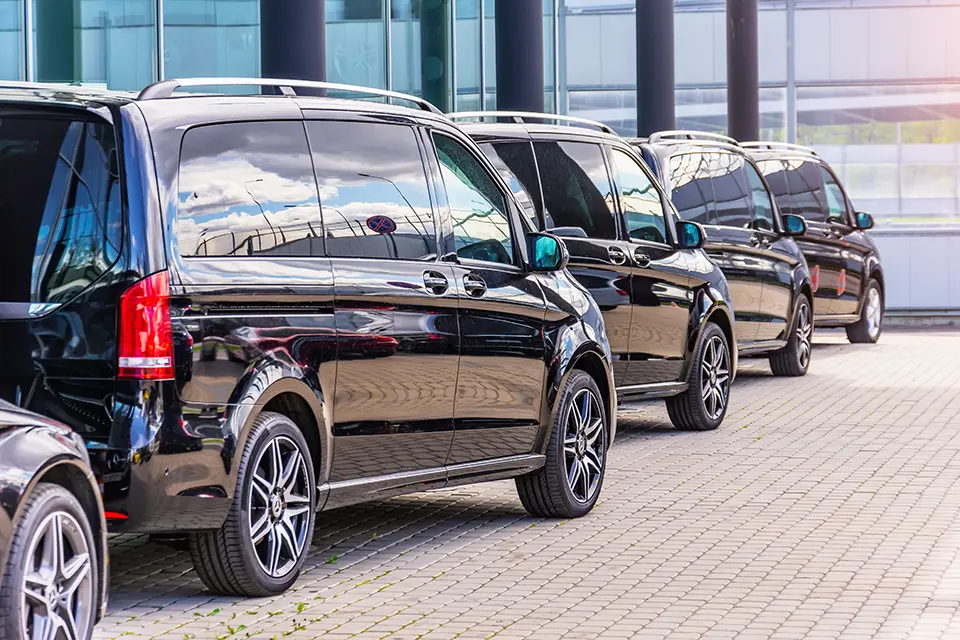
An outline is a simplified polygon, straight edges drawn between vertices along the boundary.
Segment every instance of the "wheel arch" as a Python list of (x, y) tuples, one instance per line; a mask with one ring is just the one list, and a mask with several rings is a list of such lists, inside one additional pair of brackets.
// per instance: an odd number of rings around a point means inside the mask
[(227, 490), (227, 495), (233, 495), (237, 481), (236, 472), (239, 462), (238, 457), (245, 447), (247, 439), (255, 421), (264, 411), (279, 413), (290, 419), (304, 435), (309, 447), (314, 466), (315, 479), (319, 484), (329, 475), (332, 452), (332, 435), (328, 409), (322, 393), (299, 378), (291, 376), (277, 379), (269, 383), (251, 404), (235, 405), (231, 420), (240, 426), (235, 429), (237, 436)]
[(107, 531), (102, 502), (98, 486), (89, 470), (83, 467), (81, 462), (75, 458), (65, 457), (51, 463), (36, 474), (25, 496), (39, 483), (48, 483), (60, 486), (69, 492), (78, 500), (89, 522), (97, 549), (97, 605), (94, 620), (99, 621), (105, 613), (109, 580), (108, 569)]
[(609, 368), (605, 366), (603, 357), (597, 352), (590, 350), (585, 350), (571, 363), (571, 370), (580, 370), (591, 376), (599, 388), (604, 406), (604, 410), (608, 418), (608, 447), (615, 437), (616, 427), (617, 401), (615, 387), (610, 376), (608, 376)]

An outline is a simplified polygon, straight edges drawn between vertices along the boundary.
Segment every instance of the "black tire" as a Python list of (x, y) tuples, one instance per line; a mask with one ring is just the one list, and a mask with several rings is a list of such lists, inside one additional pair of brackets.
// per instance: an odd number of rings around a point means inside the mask
[[(96, 621), (98, 602), (98, 572), (97, 545), (85, 512), (76, 498), (63, 486), (40, 482), (25, 500), (10, 543), (10, 547), (0, 586), (0, 640), (22, 640), (28, 636), (23, 625), (24, 610), (28, 605), (23, 593), (27, 574), (45, 577), (35, 571), (53, 532), (50, 523), (57, 522), (59, 527), (64, 570), (71, 571), (72, 579), (56, 580), (58, 587), (72, 588), (73, 597), (69, 601), (57, 600), (53, 615), (46, 615), (47, 622), (66, 621), (68, 612), (78, 638), (90, 638)], [(46, 609), (33, 605), (31, 613), (46, 614)], [(48, 592), (35, 586), (32, 590), (39, 595)], [(30, 615), (30, 625), (35, 624), (35, 617)], [(79, 551), (80, 541), (85, 545), (85, 549)]]
[[(609, 433), (608, 419), (598, 386), (591, 376), (582, 370), (574, 370), (562, 388), (559, 409), (551, 429), (544, 467), (533, 473), (515, 479), (520, 501), (531, 515), (542, 517), (561, 518), (574, 518), (584, 516), (592, 510), (600, 494), (604, 476)], [(583, 413), (574, 405), (574, 400), (582, 400), (586, 394), (591, 394), (594, 400), (591, 405), (587, 427), (576, 438), (576, 443), (569, 443), (569, 451), (565, 443), (570, 425), (576, 424), (571, 411), (576, 412), (578, 417)], [(577, 475), (573, 485), (584, 488), (581, 495), (577, 495), (569, 480), (573, 472), (573, 465), (578, 465), (585, 476)], [(600, 466), (597, 480), (591, 480), (590, 475), (597, 472), (588, 470), (588, 466)], [(599, 414), (599, 429), (590, 430), (590, 425), (595, 425), (594, 412)], [(568, 456), (571, 466), (568, 471)], [(579, 484), (581, 477), (586, 478)]]
[[(192, 533), (189, 540), (191, 557), (196, 571), (206, 586), (213, 591), (227, 595), (253, 597), (278, 595), (293, 585), (308, 554), (313, 533), (316, 497), (316, 480), (309, 448), (303, 435), (294, 423), (284, 415), (264, 411), (256, 420), (248, 437), (237, 471), (238, 476), (233, 503), (224, 525), (218, 530)], [(265, 502), (262, 510), (253, 507), (254, 501), (265, 494), (260, 483), (254, 490), (255, 477), (266, 465), (273, 469), (272, 447), (289, 448), (287, 460), (283, 460), (281, 451), (277, 468), (291, 466), (294, 474), (305, 474), (306, 481), (297, 483), (297, 510), (302, 510), (302, 498), (306, 498), (306, 511), (296, 516), (293, 524), (286, 528), (287, 503), (277, 494), (276, 500)], [(296, 539), (286, 549), (289, 553), (282, 572), (272, 575), (262, 563), (263, 546), (256, 546), (252, 529), (260, 518), (268, 518), (265, 544), (269, 555), (271, 541), (275, 541), (282, 553), (284, 547), (279, 530), (287, 531), (290, 540)], [(305, 468), (301, 470), (297, 462), (291, 464), (294, 448), (299, 455)], [(277, 516), (272, 508), (279, 502), (281, 515)]]
[(798, 301), (793, 323), (786, 347), (770, 355), (769, 360), (772, 371), (775, 376), (797, 377), (805, 375), (809, 368), (812, 352), (813, 316), (811, 305), (806, 296), (801, 295)]
[[(717, 324), (708, 322), (705, 326), (699, 342), (693, 363), (688, 374), (688, 388), (686, 392), (666, 399), (667, 411), (673, 425), (679, 430), (692, 431), (703, 431), (714, 430), (722, 423), (728, 408), (730, 387), (731, 365), (730, 346), (724, 333)], [(711, 378), (708, 372), (714, 368), (715, 353), (722, 344), (721, 363), (717, 367), (718, 374)], [(707, 398), (706, 394), (715, 390), (720, 396)]]
[[(878, 341), (882, 332), (883, 306), (883, 292), (877, 280), (870, 278), (866, 290), (859, 320), (855, 323), (845, 327), (848, 339), (852, 343), (861, 343), (872, 344)], [(876, 309), (871, 308), (873, 302), (877, 305)], [(875, 301), (872, 296), (876, 296)]]

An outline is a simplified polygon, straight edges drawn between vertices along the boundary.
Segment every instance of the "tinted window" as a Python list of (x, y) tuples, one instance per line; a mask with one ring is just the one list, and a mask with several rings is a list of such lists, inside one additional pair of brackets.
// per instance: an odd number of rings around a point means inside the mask
[(658, 191), (642, 167), (628, 154), (615, 149), (613, 155), (619, 182), (624, 217), (628, 236), (633, 239), (663, 243), (667, 242), (663, 207)]
[(790, 160), (785, 161), (787, 186), (789, 190), (789, 199), (791, 213), (802, 216), (809, 221), (820, 222), (826, 221), (828, 212), (825, 195), (819, 172), (818, 163), (809, 161)]
[(303, 126), (301, 122), (256, 122), (252, 123), (230, 123), (199, 127), (187, 131), (182, 141), (177, 229), (180, 254), (184, 256), (299, 256), (322, 255), (323, 235), (315, 181)]
[(513, 263), (513, 250), (505, 199), (493, 178), (469, 150), (456, 140), (443, 135), (435, 135), (434, 138), (453, 224), (457, 255), (462, 258), (509, 264)]
[(540, 186), (537, 179), (537, 170), (531, 144), (526, 142), (511, 142), (507, 143), (481, 144), (481, 148), (513, 192), (523, 209), (525, 215), (535, 228), (541, 228), (536, 211), (541, 208), (540, 197)]
[(847, 222), (846, 212), (847, 214), (846, 200), (842, 189), (832, 174), (823, 165), (819, 165), (819, 169), (825, 186), (825, 194), (828, 210), (828, 221), (846, 224)]
[(32, 117), (7, 117), (0, 115), (0, 210), (2, 229), (0, 239), (0, 301), (19, 302), (66, 302), (98, 278), (118, 257), (122, 235), (122, 209), (116, 145), (112, 127), (102, 122)]
[(571, 142), (535, 142), (534, 146), (541, 177), (545, 209), (553, 222), (553, 226), (582, 228), (590, 238), (617, 239), (616, 225), (612, 207), (612, 190), (601, 147), (595, 144)]
[(753, 220), (753, 227), (757, 229), (771, 231), (775, 230), (773, 206), (770, 195), (759, 174), (752, 164), (747, 162), (744, 169), (751, 197), (754, 215)]
[(321, 201), (327, 255), (338, 257), (357, 257), (418, 260), (436, 258), (436, 233), (426, 176), (415, 131), (408, 126), (361, 122), (335, 121), (309, 121), (307, 126)]
[(752, 226), (753, 214), (745, 175), (743, 169), (744, 161), (742, 157), (734, 154), (726, 153), (717, 154), (713, 183), (718, 220), (720, 225), (739, 228), (748, 228)]
[(691, 153), (673, 156), (670, 160), (670, 181), (672, 185), (671, 199), (682, 219), (705, 224), (715, 224), (714, 207), (714, 195), (711, 177), (710, 154), (700, 153)]

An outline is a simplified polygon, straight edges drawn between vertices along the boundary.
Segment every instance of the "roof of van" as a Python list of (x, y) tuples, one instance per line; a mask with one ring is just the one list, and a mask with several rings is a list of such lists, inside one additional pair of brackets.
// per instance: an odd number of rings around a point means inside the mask
[(393, 114), (450, 123), (443, 115), (419, 108), (355, 98), (325, 97), (304, 95), (236, 94), (183, 92), (167, 98), (138, 99), (138, 92), (111, 90), (96, 86), (77, 84), (49, 84), (0, 81), (0, 104), (7, 103), (42, 105), (90, 110), (133, 103), (143, 104), (175, 101), (180, 109), (184, 109), (185, 103), (199, 110), (241, 100), (255, 104), (267, 100), (291, 100), (303, 110), (332, 110), (361, 112), (375, 114)]

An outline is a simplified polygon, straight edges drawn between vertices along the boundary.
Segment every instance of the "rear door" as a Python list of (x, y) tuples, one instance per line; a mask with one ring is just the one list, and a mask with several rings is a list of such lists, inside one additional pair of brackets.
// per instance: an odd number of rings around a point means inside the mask
[(116, 370), (117, 297), (130, 280), (121, 259), (124, 225), (118, 142), (111, 122), (81, 111), (70, 113), (37, 108), (1, 107), (0, 112), (0, 300), (0, 399), (25, 402), (34, 387), (32, 409), (62, 420), (83, 435), (107, 439), (112, 421), (106, 405), (113, 393)]
[(613, 187), (602, 146), (594, 142), (535, 139), (534, 146), (542, 187), (545, 217), (548, 229), (560, 227), (581, 230), (584, 238), (562, 232), (570, 254), (569, 270), (590, 293), (601, 309), (614, 360), (613, 369), (616, 386), (626, 385), (630, 352), (631, 328), (633, 324), (632, 286), (631, 281), (633, 269), (629, 243), (621, 240), (615, 212)]
[(507, 195), (472, 148), (453, 133), (432, 132), (437, 157), (431, 159), (437, 178), (439, 205), (444, 212), (442, 236), (446, 242), (443, 253), (455, 257), (451, 287), (457, 295), (461, 347), (459, 369), (456, 379), (455, 434), (447, 466), (493, 458), (532, 453), (538, 433), (546, 372), (544, 330), (545, 302), (540, 285), (521, 268), (517, 243), (523, 240), (522, 232), (511, 219)]
[(615, 147), (611, 151), (612, 165), (615, 169), (616, 192), (630, 251), (632, 321), (629, 344), (630, 361), (622, 387), (676, 381), (680, 378), (686, 348), (691, 300), (690, 279), (684, 254), (673, 247), (673, 232), (668, 228), (666, 212), (662, 198), (651, 177), (632, 154)]
[(306, 121), (323, 212), (325, 245), (334, 273), (336, 303), (335, 318), (338, 352), (333, 417), (334, 446), (331, 482), (425, 469), (443, 469), (453, 437), (459, 338), (455, 276), (451, 265), (440, 262), (434, 213), (418, 130), (410, 123), (333, 120)]
[[(743, 343), (772, 339), (771, 321), (780, 310), (764, 308), (763, 303), (763, 286), (774, 266), (765, 254), (770, 240), (753, 228), (752, 199), (743, 171), (744, 158), (738, 154), (723, 152), (715, 154), (711, 165), (718, 220), (718, 225), (713, 232), (723, 245), (723, 260), (721, 266), (730, 286), (738, 331), (738, 340)], [(750, 340), (739, 340), (741, 328), (750, 336)]]
[(840, 292), (845, 288), (846, 270), (842, 255), (842, 240), (828, 221), (829, 213), (824, 187), (819, 168), (819, 163), (801, 158), (787, 158), (789, 159), (764, 161), (761, 166), (783, 212), (802, 216), (807, 223), (807, 233), (795, 239), (807, 261), (811, 275), (811, 283), (814, 293), (814, 312), (816, 316), (825, 317), (837, 314), (836, 301)]
[[(705, 226), (707, 236), (704, 248), (709, 256), (719, 265), (728, 282), (736, 320), (738, 345), (748, 345), (757, 339), (760, 321), (760, 306), (762, 298), (762, 280), (757, 276), (760, 265), (758, 258), (759, 248), (751, 244), (752, 230), (742, 226), (750, 220), (743, 212), (746, 198), (742, 188), (731, 175), (736, 155), (718, 152), (692, 152), (673, 156), (670, 160), (672, 199), (681, 217), (688, 220), (699, 222)], [(725, 220), (719, 219), (722, 211)]]
[(322, 221), (305, 129), (302, 120), (212, 123), (188, 129), (182, 136), (177, 186), (178, 195), (172, 247), (171, 310), (178, 392), (185, 403), (184, 413), (192, 420), (215, 415), (220, 407), (256, 401), (256, 388), (247, 396), (246, 387), (255, 372), (275, 371), (304, 378), (317, 389), (333, 388), (335, 364), (333, 274), (330, 261), (324, 257)]
[(832, 171), (824, 164), (818, 162), (818, 168), (823, 181), (827, 207), (827, 218), (826, 223), (830, 236), (827, 241), (838, 251), (845, 270), (841, 288), (838, 285), (837, 296), (833, 302), (833, 314), (838, 315), (855, 315), (859, 313), (859, 298), (863, 290), (868, 249), (858, 239), (860, 231), (853, 227), (852, 220), (854, 213), (847, 197)]

